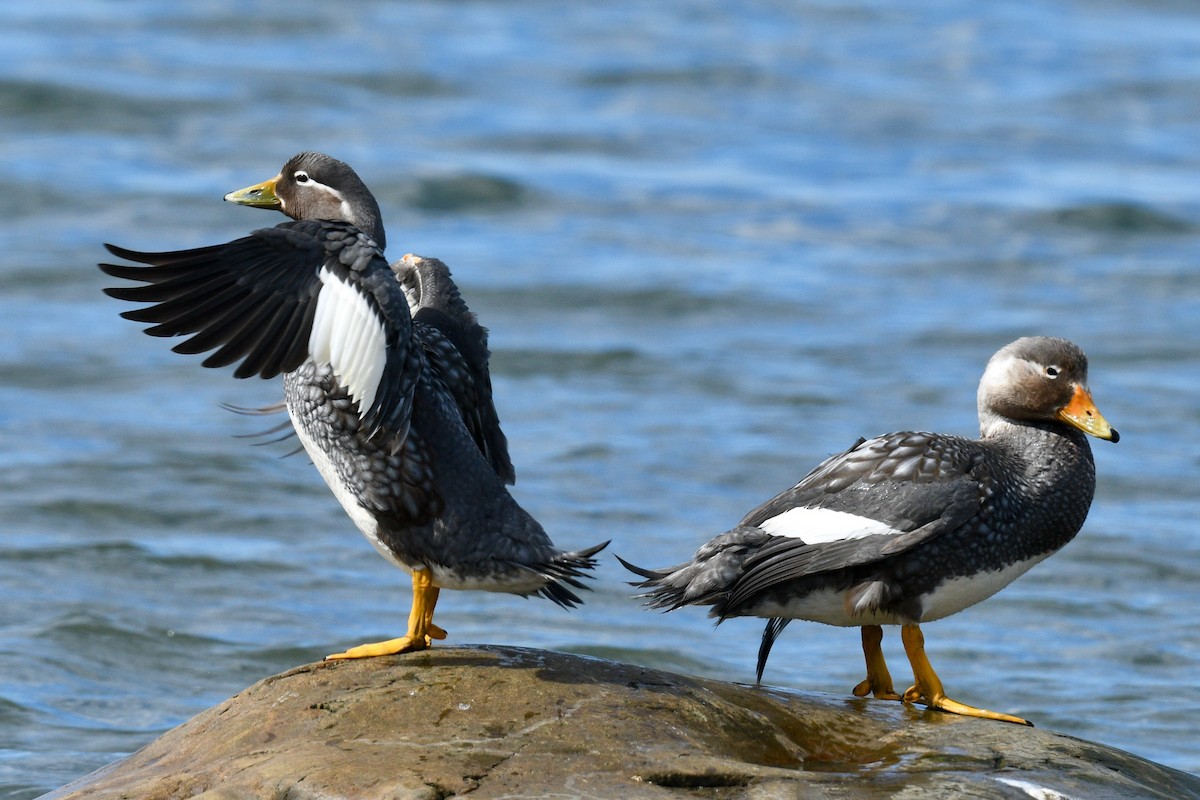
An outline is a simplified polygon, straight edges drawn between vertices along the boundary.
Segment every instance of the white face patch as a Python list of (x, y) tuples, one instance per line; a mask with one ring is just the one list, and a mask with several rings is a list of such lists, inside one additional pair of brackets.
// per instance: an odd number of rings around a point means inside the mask
[(807, 544), (827, 543), (837, 541), (859, 539), (874, 535), (896, 534), (901, 532), (882, 522), (850, 513), (827, 509), (799, 507), (790, 509), (761, 523), (757, 527), (771, 535), (796, 538)]
[(386, 363), (386, 339), (383, 323), (356, 288), (342, 281), (323, 267), (319, 275), (323, 285), (319, 294), (309, 344), (309, 353), (314, 362), (331, 366), (339, 382), (358, 404), (360, 416), (373, 404)]

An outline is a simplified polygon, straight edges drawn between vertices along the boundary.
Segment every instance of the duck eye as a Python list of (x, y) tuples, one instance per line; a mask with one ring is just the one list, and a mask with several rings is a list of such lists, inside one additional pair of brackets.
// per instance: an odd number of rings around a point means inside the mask
[(1045, 374), (1048, 378), (1053, 379), (1057, 378), (1060, 373), (1060, 368), (1052, 365), (1045, 368)]
[(294, 178), (297, 183), (307, 183), (309, 179), (308, 173), (302, 170), (294, 173)]

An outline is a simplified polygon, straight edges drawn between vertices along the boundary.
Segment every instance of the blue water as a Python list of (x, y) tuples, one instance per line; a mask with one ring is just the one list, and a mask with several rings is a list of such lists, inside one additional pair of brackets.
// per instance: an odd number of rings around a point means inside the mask
[[(1096, 443), (1098, 494), (1085, 530), (1068, 548), (986, 603), (926, 628), (930, 654), (952, 696), (1200, 773), (1200, 614), (1200, 456), (1200, 121), (1200, 7), (1184, 2), (869, 2), (606, 4), (573, 6), (544, 2), (72, 2), (0, 5), (0, 621), (0, 798), (32, 798), (121, 756), (258, 679), (358, 642), (396, 634), (407, 610), (409, 586), (357, 533), (303, 457), (233, 438), (264, 426), (219, 408), (278, 400), (278, 382), (236, 381), (143, 335), (101, 291), (102, 242), (164, 250), (224, 241), (283, 218), (222, 203), (223, 193), (272, 176), (294, 151), (319, 148), (353, 164), (381, 200), (393, 258), (409, 251), (445, 259), (492, 334), (494, 387), (519, 476), (515, 494), (565, 548), (613, 538), (612, 551), (649, 566), (673, 563), (859, 435), (911, 427), (973, 433), (975, 385), (989, 354), (1020, 334), (1069, 336), (1089, 351), (1093, 393), (1122, 443)], [(571, 614), (536, 600), (451, 592), (438, 608), (453, 643), (509, 643), (600, 655), (728, 680), (751, 681), (761, 623), (735, 620), (714, 629), (699, 609), (661, 615), (637, 609), (622, 569), (607, 555), (587, 605)], [(797, 622), (775, 646), (768, 682), (843, 696), (863, 676), (856, 633)], [(893, 631), (885, 643), (899, 683), (907, 671)]]

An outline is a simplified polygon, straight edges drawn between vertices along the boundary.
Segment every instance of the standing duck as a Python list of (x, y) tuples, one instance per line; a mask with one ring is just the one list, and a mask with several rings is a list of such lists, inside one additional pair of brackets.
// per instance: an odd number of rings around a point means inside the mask
[(447, 635), (432, 619), (440, 588), (473, 589), (542, 596), (568, 609), (582, 601), (573, 591), (606, 543), (571, 553), (556, 548), (539, 523), (515, 501), (505, 486), (515, 479), (491, 395), (486, 331), (467, 307), (443, 262), (410, 255), (390, 267), (384, 256), (385, 236), (376, 199), (348, 165), (325, 155), (306, 151), (290, 159), (275, 178), (226, 195), (226, 201), (280, 211), (293, 219), (225, 244), (184, 251), (146, 253), (105, 245), (117, 257), (149, 266), (100, 264), (106, 274), (146, 285), (105, 289), (112, 298), (151, 304), (121, 316), (153, 325), (145, 331), (154, 336), (192, 335), (172, 349), (185, 354), (213, 351), (202, 363), (207, 367), (235, 366), (234, 377), (283, 375), (286, 408), (299, 441), (351, 519), (384, 558), (412, 575), (413, 599), (406, 634), (396, 639), (354, 647), (327, 658), (354, 658), (421, 650)]
[[(1085, 434), (1116, 443), (1118, 434), (1097, 411), (1088, 388), (1087, 359), (1080, 347), (1062, 338), (1028, 337), (1005, 346), (989, 360), (978, 390), (979, 440), (927, 432), (896, 432), (862, 441), (823, 462), (796, 485), (752, 511), (735, 528), (706, 542), (687, 563), (657, 571), (624, 564), (640, 577), (649, 606), (671, 610), (687, 605), (707, 605), (718, 621), (742, 615), (768, 618), (756, 664), (759, 681), (774, 641), (793, 618), (860, 628), (868, 677), (854, 688), (855, 695), (922, 703), (947, 712), (1025, 724), (1024, 719), (968, 706), (948, 698), (924, 651), (921, 623), (945, 618), (987, 598), (1068, 543), (1081, 528), (1091, 504), (1095, 483), (1094, 461)], [(881, 649), (882, 625), (897, 625), (916, 680), (902, 696), (895, 691)]]

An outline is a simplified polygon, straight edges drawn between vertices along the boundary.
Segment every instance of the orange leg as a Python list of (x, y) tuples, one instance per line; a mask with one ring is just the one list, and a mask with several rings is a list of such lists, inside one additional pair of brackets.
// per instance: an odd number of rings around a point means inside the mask
[(419, 569), (412, 572), (413, 600), (409, 616), (407, 633), (402, 637), (381, 642), (366, 644), (351, 648), (343, 652), (329, 655), (326, 660), (359, 658), (402, 653), (426, 649), (431, 646), (433, 640), (446, 638), (446, 631), (432, 622), (435, 607), (440, 589), (432, 583), (432, 572), (427, 569)]
[(866, 625), (861, 628), (862, 646), (866, 663), (867, 677), (853, 689), (853, 694), (859, 697), (865, 697), (870, 694), (877, 699), (900, 700), (902, 696), (894, 690), (892, 680), (881, 647), (883, 633), (881, 625)]
[(924, 649), (924, 635), (917, 624), (904, 624), (902, 628), (902, 640), (913, 670), (915, 683), (904, 693), (903, 701), (910, 703), (921, 702), (932, 708), (951, 713), (1032, 726), (1028, 721), (1018, 717), (971, 707), (948, 698), (945, 694), (942, 683), (932, 668)]

